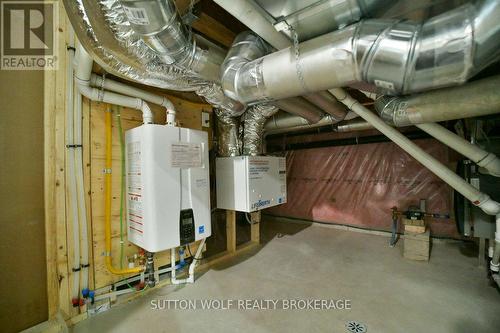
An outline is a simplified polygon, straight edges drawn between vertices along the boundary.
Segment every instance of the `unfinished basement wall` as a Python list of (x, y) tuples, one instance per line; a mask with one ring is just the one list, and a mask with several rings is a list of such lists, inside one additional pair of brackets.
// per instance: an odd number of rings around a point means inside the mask
[(9, 71), (1, 70), (0, 75), (0, 156), (1, 160), (0, 171), (0, 266), (3, 272), (0, 288), (0, 332), (17, 332), (47, 320), (48, 314), (45, 246), (44, 205), (44, 71)]
[[(391, 207), (395, 206), (403, 212), (411, 205), (419, 206), (419, 199), (426, 199), (428, 212), (452, 215), (452, 189), (441, 180), (393, 143), (377, 143), (290, 151), (286, 152), (287, 162), (287, 186), (288, 200), (287, 204), (267, 209), (266, 213), (273, 215), (329, 223), (340, 224), (369, 229), (390, 231), (392, 222), (391, 215)], [(429, 219), (432, 234), (436, 236), (458, 237), (454, 219)], [(447, 147), (432, 139), (415, 140), (419, 146), (446, 165), (449, 160)]]

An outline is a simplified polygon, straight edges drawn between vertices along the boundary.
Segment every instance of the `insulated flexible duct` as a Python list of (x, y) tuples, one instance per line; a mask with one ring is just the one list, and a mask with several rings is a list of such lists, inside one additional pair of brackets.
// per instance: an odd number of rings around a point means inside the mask
[(232, 117), (216, 108), (215, 113), (217, 117), (218, 147), (218, 155), (222, 157), (237, 156), (241, 155), (241, 146), (239, 138), (239, 128), (240, 118), (236, 117)]
[(211, 104), (234, 116), (241, 115), (245, 109), (244, 105), (225, 96), (219, 84), (203, 79), (199, 76), (180, 67), (164, 63), (162, 58), (147, 46), (139, 35), (134, 32), (122, 7), (118, 0), (64, 0), (65, 8), (71, 23), (81, 43), (92, 56), (107, 72), (125, 79), (151, 86), (180, 91), (192, 91), (203, 97)]
[(192, 34), (188, 32), (179, 15), (173, 1), (151, 0), (120, 0), (120, 2), (133, 30), (137, 33), (150, 48), (155, 51), (166, 64), (173, 64), (207, 80), (215, 82), (219, 81), (219, 68), (221, 63), (218, 59), (223, 59), (224, 55), (218, 55), (216, 49), (205, 50), (198, 46)]
[(243, 116), (243, 123), (244, 127), (243, 132), (243, 155), (257, 156), (262, 154), (263, 131), (266, 120), (273, 115), (280, 109), (273, 105), (259, 104), (261, 105), (254, 105), (247, 110)]
[(299, 44), (300, 54), (297, 67), (296, 54), (293, 46), (252, 61), (244, 65), (235, 73), (227, 73), (222, 82), (224, 91), (243, 103), (253, 103), (257, 101), (267, 101), (301, 95), (331, 88), (344, 86), (361, 81), (376, 85), (382, 92), (390, 94), (410, 93), (443, 87), (462, 83), (489, 64), (498, 59), (500, 52), (500, 26), (497, 21), (500, 16), (500, 1), (488, 1), (484, 0), (474, 4), (470, 3), (421, 23), (392, 20), (375, 19), (365, 20), (341, 30), (326, 34)]

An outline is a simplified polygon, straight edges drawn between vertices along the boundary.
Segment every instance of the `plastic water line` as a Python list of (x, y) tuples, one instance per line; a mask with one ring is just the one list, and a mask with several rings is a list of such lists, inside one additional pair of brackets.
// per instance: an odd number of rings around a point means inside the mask
[(82, 95), (93, 101), (100, 101), (111, 104), (118, 105), (135, 109), (142, 111), (144, 124), (153, 123), (153, 115), (151, 110), (145, 101), (139, 98), (132, 97), (118, 94), (100, 89), (94, 88), (90, 86), (90, 82), (93, 60), (81, 45), (79, 45), (76, 56), (75, 81), (79, 91)]
[(490, 174), (497, 177), (500, 177), (500, 159), (495, 154), (487, 152), (477, 145), (473, 144), (438, 124), (434, 123), (427, 123), (425, 124), (420, 124), (414, 125), (417, 127), (451, 148), (469, 159), (485, 170)]
[[(171, 283), (174, 285), (189, 283), (194, 283), (194, 271), (197, 264), (200, 259), (201, 254), (205, 244), (206, 238), (203, 238), (197, 249), (196, 253), (192, 259), (192, 262), (189, 267), (188, 272), (188, 277), (184, 279), (176, 279), (176, 269), (171, 270)], [(172, 247), (171, 252), (171, 267), (176, 267), (176, 249)]]
[[(73, 246), (73, 270), (72, 297), (73, 306), (79, 306), (80, 284), (80, 240), (79, 219), (77, 197), (77, 189), (75, 163), (75, 152), (74, 129), (73, 87), (73, 70), (72, 66), (67, 66), (67, 96), (66, 119), (66, 136), (68, 179), (67, 185), (70, 199), (70, 206), (72, 226)], [(74, 57), (74, 50), (70, 47), (68, 50), (68, 59), (71, 63)], [(74, 44), (73, 43), (70, 36), (70, 45)]]
[(379, 117), (363, 106), (356, 100), (351, 97), (342, 89), (337, 88), (329, 90), (335, 97), (362, 118), (373, 125), (377, 129), (423, 165), (462, 195), (489, 215), (495, 215), (500, 213), (500, 204), (492, 199), (486, 194), (481, 192), (445, 166), (406, 137), (396, 129), (387, 124)]
[(105, 129), (106, 143), (105, 174), (105, 189), (104, 187), (105, 195), (105, 261), (107, 269), (110, 273), (119, 275), (139, 273), (143, 271), (144, 267), (126, 268), (124, 269), (114, 268), (112, 261), (111, 226), (111, 210), (112, 194), (111, 192), (112, 186), (112, 113), (110, 109), (109, 111), (105, 112)]
[(174, 105), (169, 99), (164, 96), (152, 93), (148, 91), (144, 90), (116, 81), (100, 76), (96, 74), (92, 73), (90, 80), (90, 85), (96, 87), (100, 87), (106, 90), (116, 92), (125, 95), (134, 97), (139, 98), (147, 102), (162, 106), (166, 109), (166, 113), (167, 125), (175, 125), (175, 120), (176, 110)]

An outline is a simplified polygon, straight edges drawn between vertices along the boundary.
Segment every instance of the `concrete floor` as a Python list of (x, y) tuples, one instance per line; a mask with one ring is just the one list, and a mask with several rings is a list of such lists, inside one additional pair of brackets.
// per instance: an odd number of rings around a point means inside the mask
[[(394, 248), (388, 248), (388, 237), (342, 230), (316, 225), (284, 225), (270, 222), (264, 231), (265, 245), (257, 252), (199, 275), (194, 285), (176, 287), (167, 286), (129, 303), (115, 308), (79, 323), (74, 328), (74, 332), (300, 332), (346, 332), (345, 323), (353, 319), (367, 325), (368, 332), (500, 332), (500, 294), (489, 283), (484, 269), (477, 268), (477, 260), (461, 243), (448, 241), (434, 241), (430, 262), (415, 262), (404, 259), (401, 253), (402, 241)], [(352, 310), (171, 310), (151, 310), (151, 300), (166, 299), (174, 300), (229, 299), (350, 299)], [(283, 235), (277, 234), (283, 228)]]

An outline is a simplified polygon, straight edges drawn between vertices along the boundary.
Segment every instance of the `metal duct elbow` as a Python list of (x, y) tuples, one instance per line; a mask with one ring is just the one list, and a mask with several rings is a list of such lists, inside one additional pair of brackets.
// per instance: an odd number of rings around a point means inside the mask
[(239, 156), (241, 153), (241, 146), (239, 137), (239, 124), (240, 122), (238, 117), (233, 117), (222, 111), (216, 108), (215, 112), (217, 117), (218, 146), (218, 155), (222, 157)]
[[(262, 57), (274, 50), (258, 36), (251, 32), (247, 31), (241, 33), (236, 37), (231, 46), (221, 67), (220, 73), (222, 80), (222, 86), (226, 95), (234, 99), (241, 95), (253, 94), (251, 92), (247, 92), (238, 88), (242, 87), (234, 84), (237, 81), (237, 76), (241, 67), (255, 59)], [(259, 75), (250, 72), (247, 78), (249, 80), (258, 79)]]
[(376, 85), (381, 92), (388, 94), (405, 94), (460, 84), (492, 62), (498, 59), (500, 54), (500, 26), (495, 22), (500, 16), (500, 1), (490, 1), (484, 0), (474, 4), (470, 3), (420, 23), (393, 20), (375, 19), (365, 20), (341, 30), (326, 34), (299, 44), (298, 67), (294, 47), (287, 48), (252, 61), (242, 66), (234, 76), (235, 80), (230, 88), (225, 82), (223, 89), (237, 91), (236, 99), (244, 103), (252, 103), (263, 100), (275, 100), (348, 85), (362, 81)]
[(243, 155), (257, 156), (262, 154), (262, 149), (264, 125), (268, 118), (274, 115), (279, 110), (276, 106), (267, 104), (261, 104), (259, 105), (255, 105), (249, 108), (245, 113), (243, 117), (244, 118), (243, 122), (244, 126), (243, 133)]
[(169, 0), (119, 0), (133, 30), (140, 35), (146, 44), (167, 64), (175, 65), (197, 74), (204, 79), (216, 82), (219, 80), (219, 71), (220, 63), (218, 60), (223, 56), (215, 56), (207, 51), (202, 49), (197, 45), (191, 33), (189, 33), (182, 21), (173, 1)]

